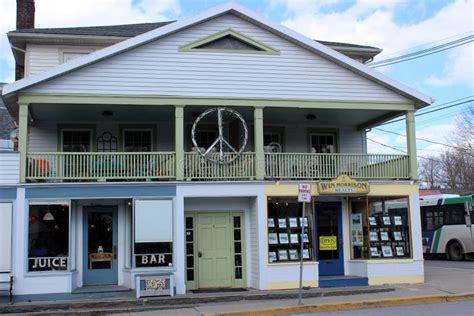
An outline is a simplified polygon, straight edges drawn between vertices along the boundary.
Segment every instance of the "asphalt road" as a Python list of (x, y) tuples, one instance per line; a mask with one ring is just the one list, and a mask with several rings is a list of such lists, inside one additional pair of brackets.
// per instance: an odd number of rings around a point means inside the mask
[(453, 261), (437, 259), (428, 259), (430, 260), (425, 260), (424, 263), (425, 267), (430, 267), (447, 268), (466, 269), (470, 269), (474, 270), (474, 260), (468, 261)]
[(402, 315), (417, 316), (417, 315), (443, 316), (447, 315), (452, 316), (469, 316), (474, 315), (474, 301), (465, 301), (461, 302), (445, 303), (434, 304), (403, 306), (387, 308), (382, 308), (358, 310), (354, 310), (328, 313), (319, 313), (295, 314), (295, 316), (309, 315), (313, 315), (317, 316), (321, 315), (328, 316), (374, 316), (398, 316)]

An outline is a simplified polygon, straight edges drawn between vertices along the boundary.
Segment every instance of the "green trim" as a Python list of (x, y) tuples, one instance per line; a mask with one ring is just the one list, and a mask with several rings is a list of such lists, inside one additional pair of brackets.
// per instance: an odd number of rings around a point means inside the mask
[(179, 180), (184, 180), (185, 175), (184, 174), (184, 161), (185, 157), (184, 156), (184, 106), (177, 105), (175, 108), (175, 142), (176, 164), (176, 180), (181, 181)]
[(255, 160), (255, 172), (256, 180), (263, 180), (265, 177), (265, 165), (264, 142), (264, 133), (263, 112), (263, 108), (257, 106), (254, 110), (254, 138)]
[[(281, 53), (279, 51), (263, 43), (250, 38), (230, 28), (214, 34), (190, 43), (182, 46), (177, 49), (181, 52), (203, 52), (226, 53), (253, 54), (278, 55)], [(246, 44), (257, 49), (255, 50), (249, 50), (227, 49), (211, 49), (199, 48), (199, 47), (220, 39), (225, 37), (230, 36), (241, 41)]]
[(20, 183), (26, 182), (26, 175), (27, 159), (28, 137), (28, 103), (19, 103), (19, 140), (18, 149), (20, 153)]
[(407, 152), (409, 156), (409, 167), (410, 177), (413, 181), (418, 179), (417, 168), (417, 162), (416, 139), (416, 133), (415, 118), (414, 111), (406, 111), (406, 126), (407, 148)]
[(241, 232), (241, 240), (242, 270), (242, 279), (235, 279), (235, 260), (232, 260), (233, 271), (232, 272), (233, 287), (240, 288), (247, 288), (247, 268), (246, 261), (247, 263), (246, 252), (246, 243), (245, 234), (246, 236), (245, 227), (245, 212), (241, 211), (231, 212), (232, 243), (232, 255), (235, 259), (235, 248), (234, 250), (235, 244), (234, 236), (233, 217), (236, 216), (240, 216)]
[(90, 95), (36, 94), (26, 94), (22, 93), (19, 97), (19, 103), (36, 103), (61, 104), (65, 105), (69, 104), (120, 105), (150, 105), (155, 106), (159, 105), (204, 106), (252, 106), (267, 107), (300, 108), (333, 109), (356, 110), (372, 110), (395, 111), (415, 111), (415, 104), (384, 102), (340, 101), (305, 100), (285, 99), (236, 98), (198, 97), (164, 96), (146, 96), (142, 95), (132, 96), (108, 95)]
[(434, 234), (434, 238), (433, 242), (432, 253), (437, 253), (440, 239), (441, 234), (442, 230), (442, 227), (441, 227), (437, 229)]

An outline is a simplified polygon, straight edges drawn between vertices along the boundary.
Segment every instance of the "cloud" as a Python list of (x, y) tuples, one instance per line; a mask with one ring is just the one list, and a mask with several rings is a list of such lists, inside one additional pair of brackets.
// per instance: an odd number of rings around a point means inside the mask
[[(367, 140), (367, 152), (370, 154), (403, 154), (403, 152), (395, 149), (396, 148), (405, 151), (406, 149), (396, 144), (395, 143), (395, 138), (396, 136), (384, 133), (380, 133), (377, 131), (373, 131), (367, 134), (368, 139)], [(386, 147), (388, 146), (394, 147), (394, 148)]]
[(385, 50), (377, 58), (403, 50), (466, 32), (466, 28), (472, 27), (473, 20), (472, 16), (473, 4), (471, 0), (457, 0), (444, 6), (434, 15), (424, 20), (409, 24), (397, 22), (397, 10), (405, 10), (410, 7), (403, 1), (378, 1), (362, 0), (356, 1), (353, 5), (347, 6), (347, 1), (339, 0), (316, 1), (312, 0), (268, 0), (272, 9), (284, 7), (286, 18), (281, 22), (286, 26), (309, 37), (316, 39), (356, 43), (376, 46)]
[[(59, 27), (118, 24), (164, 21), (175, 19), (181, 12), (179, 0), (85, 0), (75, 1), (47, 0), (36, 1), (36, 27)], [(11, 81), (14, 66), (14, 62), (6, 34), (7, 32), (15, 29), (16, 17), (16, 1), (12, 0), (0, 0), (0, 59), (6, 61), (8, 69), (0, 68), (0, 81)]]
[(465, 85), (470, 87), (474, 87), (474, 43), (471, 42), (470, 44), (457, 48), (449, 54), (441, 74), (434, 74), (424, 81), (427, 84), (436, 87), (442, 87), (451, 86), (459, 84)]

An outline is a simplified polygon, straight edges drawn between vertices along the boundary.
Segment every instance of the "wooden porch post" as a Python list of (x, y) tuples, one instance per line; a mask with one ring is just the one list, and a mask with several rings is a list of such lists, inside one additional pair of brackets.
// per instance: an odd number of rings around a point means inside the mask
[(19, 103), (19, 118), (18, 122), (19, 126), (18, 144), (18, 148), (20, 155), (20, 182), (25, 184), (26, 180), (27, 160), (28, 138), (28, 103)]
[(254, 138), (255, 160), (255, 172), (256, 180), (263, 180), (265, 176), (265, 167), (264, 144), (264, 139), (263, 116), (263, 107), (254, 107)]
[(176, 164), (175, 169), (176, 167), (176, 180), (184, 180), (184, 105), (175, 105), (175, 146)]
[(415, 118), (414, 111), (406, 111), (406, 128), (407, 146), (407, 150), (409, 157), (409, 167), (410, 177), (413, 181), (418, 179), (417, 168), (417, 160), (416, 141)]

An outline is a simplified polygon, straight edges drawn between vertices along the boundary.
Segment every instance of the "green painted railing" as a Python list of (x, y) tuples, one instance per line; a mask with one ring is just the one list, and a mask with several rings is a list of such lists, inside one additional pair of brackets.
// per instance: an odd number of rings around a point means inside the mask
[[(75, 153), (42, 152), (27, 154), (26, 180), (88, 180), (92, 181), (107, 180), (136, 180), (144, 179), (155, 180), (176, 180), (176, 156), (174, 152), (100, 152)], [(259, 164), (258, 168), (265, 168), (265, 179), (314, 179), (332, 179), (341, 174), (346, 174), (354, 178), (367, 179), (409, 179), (409, 155), (357, 154), (320, 154), (298, 153), (265, 153), (265, 165)], [(245, 152), (229, 164), (212, 163), (193, 151), (184, 154), (184, 175), (186, 180), (253, 180), (256, 176), (256, 166), (255, 152)], [(235, 154), (227, 153), (227, 157), (232, 158)]]
[(55, 152), (36, 153), (28, 153), (27, 158), (26, 179), (31, 180), (92, 180), (125, 179), (130, 180), (137, 179), (174, 179), (176, 170), (175, 165), (175, 152), (83, 152), (79, 153)]
[[(250, 180), (255, 178), (255, 154), (252, 152), (244, 152), (235, 160), (228, 164), (222, 164), (211, 162), (203, 158), (200, 154), (193, 152), (185, 153), (185, 178), (188, 180), (233, 180), (246, 179)], [(226, 153), (225, 157), (232, 158), (236, 155), (231, 153)], [(216, 155), (220, 155), (216, 153), (210, 155)]]
[(409, 172), (409, 155), (369, 154), (341, 154), (289, 153), (265, 153), (265, 173), (267, 179), (331, 179), (336, 177), (341, 174), (346, 174), (354, 178), (367, 179), (407, 179), (410, 177)]

